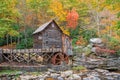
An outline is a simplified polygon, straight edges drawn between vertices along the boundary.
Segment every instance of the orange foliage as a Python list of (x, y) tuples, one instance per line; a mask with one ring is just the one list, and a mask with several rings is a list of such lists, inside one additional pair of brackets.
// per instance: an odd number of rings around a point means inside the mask
[(79, 40), (76, 41), (76, 44), (79, 45), (84, 45), (86, 43), (84, 39), (82, 38), (84, 37), (80, 37)]
[(66, 18), (67, 22), (68, 28), (72, 28), (75, 29), (77, 25), (77, 23), (79, 16), (75, 9), (73, 9), (69, 12), (68, 13)]

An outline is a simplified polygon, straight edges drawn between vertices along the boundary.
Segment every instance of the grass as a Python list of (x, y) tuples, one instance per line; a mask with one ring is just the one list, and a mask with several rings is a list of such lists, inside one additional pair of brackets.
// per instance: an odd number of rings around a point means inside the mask
[(27, 72), (24, 74), (36, 76), (41, 75), (41, 72)]
[(81, 70), (85, 70), (87, 69), (83, 66), (78, 66), (74, 67), (71, 69), (79, 71)]
[(17, 75), (23, 72), (15, 70), (0, 70), (0, 76), (3, 75), (11, 75), (14, 74), (12, 75)]

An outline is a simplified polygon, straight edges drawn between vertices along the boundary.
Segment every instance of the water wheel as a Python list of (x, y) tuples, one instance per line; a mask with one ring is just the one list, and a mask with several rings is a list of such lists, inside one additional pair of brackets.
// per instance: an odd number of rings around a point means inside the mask
[(55, 53), (57, 54), (53, 55), (51, 60), (52, 64), (56, 65), (60, 65), (63, 61), (68, 64), (69, 60), (69, 59), (67, 55), (62, 53)]

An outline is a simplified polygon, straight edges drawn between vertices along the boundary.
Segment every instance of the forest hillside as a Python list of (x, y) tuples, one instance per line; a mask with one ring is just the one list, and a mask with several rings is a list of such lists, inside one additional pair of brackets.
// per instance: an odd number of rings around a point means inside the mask
[(120, 49), (120, 9), (119, 4), (120, 6), (120, 0), (0, 0), (0, 44), (1, 48), (18, 48), (22, 49), (26, 48), (30, 48), (33, 46), (33, 42), (32, 35), (33, 31), (41, 25), (50, 20), (53, 19), (55, 20), (64, 32), (66, 34), (71, 36), (73, 41), (72, 43), (74, 48), (74, 46), (85, 46), (88, 44), (90, 39), (98, 37), (102, 39), (105, 44), (107, 48), (112, 49), (118, 52), (120, 52), (119, 47)]

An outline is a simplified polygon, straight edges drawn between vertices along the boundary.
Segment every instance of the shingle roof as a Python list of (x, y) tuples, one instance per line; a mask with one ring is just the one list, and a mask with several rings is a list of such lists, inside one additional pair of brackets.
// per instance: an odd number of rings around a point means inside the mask
[(44, 30), (53, 20), (52, 20), (48, 22), (47, 22), (39, 27), (39, 28), (34, 31), (33, 34), (35, 34)]

